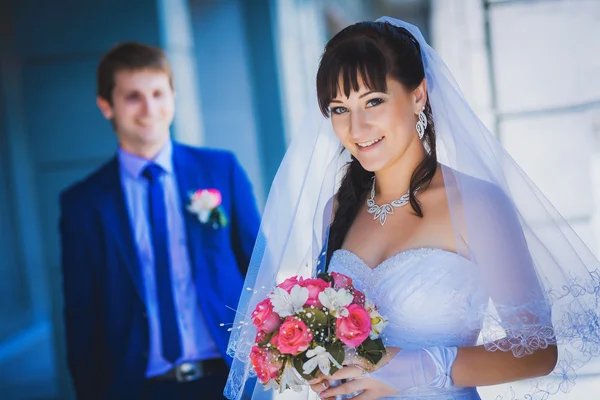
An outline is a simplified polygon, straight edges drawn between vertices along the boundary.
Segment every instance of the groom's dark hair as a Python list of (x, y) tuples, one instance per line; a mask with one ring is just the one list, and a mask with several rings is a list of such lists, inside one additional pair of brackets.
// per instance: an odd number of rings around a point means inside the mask
[(164, 51), (157, 47), (137, 42), (123, 42), (115, 46), (103, 55), (97, 69), (97, 95), (103, 98), (112, 104), (112, 94), (115, 84), (115, 79), (117, 72), (122, 71), (153, 70), (166, 73), (169, 77), (171, 87), (173, 87), (173, 80), (171, 67), (167, 57)]

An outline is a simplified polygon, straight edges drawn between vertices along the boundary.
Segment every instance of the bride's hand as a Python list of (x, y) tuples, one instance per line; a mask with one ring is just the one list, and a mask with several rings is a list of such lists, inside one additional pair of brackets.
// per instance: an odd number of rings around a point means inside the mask
[[(320, 375), (309, 382), (311, 389), (320, 395), (320, 398), (327, 399), (329, 398), (334, 399), (336, 395), (348, 394), (363, 391), (359, 395), (353, 398), (357, 400), (373, 400), (399, 393), (397, 390), (381, 381), (371, 378), (362, 367), (353, 365), (346, 366), (339, 370), (331, 376)], [(347, 382), (335, 387), (329, 387), (329, 381), (334, 380), (341, 380), (344, 379), (351, 379), (353, 381)]]
[[(346, 348), (344, 367), (332, 375), (327, 377), (319, 372), (317, 378), (309, 382), (312, 390), (319, 394), (321, 398), (333, 398), (337, 395), (354, 393), (358, 391), (364, 391), (354, 399), (365, 400), (376, 399), (394, 394), (399, 393), (397, 390), (381, 381), (370, 377), (369, 373), (383, 366), (402, 349), (390, 347), (380, 362), (375, 366), (363, 358), (357, 355), (355, 350)], [(344, 379), (354, 379), (331, 389), (329, 381), (334, 380), (341, 380)]]
[[(331, 380), (346, 379), (355, 379), (337, 387), (325, 389), (322, 383), (323, 379), (309, 382), (320, 394), (322, 398), (326, 398), (341, 394), (346, 394), (363, 391), (356, 399), (364, 400), (382, 397), (397, 393), (401, 393), (413, 388), (432, 387), (442, 389), (452, 387), (451, 370), (459, 350), (455, 347), (434, 346), (426, 349), (410, 349), (388, 348), (386, 353), (376, 366), (367, 374), (367, 367), (360, 361), (367, 362), (359, 357), (352, 357), (344, 362), (348, 365), (325, 379)], [(315, 386), (321, 384), (320, 388)]]

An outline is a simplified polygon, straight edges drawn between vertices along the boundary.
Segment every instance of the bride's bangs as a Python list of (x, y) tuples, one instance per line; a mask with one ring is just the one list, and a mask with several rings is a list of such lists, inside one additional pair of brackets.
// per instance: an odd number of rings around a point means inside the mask
[(348, 98), (352, 91), (359, 91), (361, 80), (369, 91), (387, 92), (386, 78), (391, 72), (390, 64), (385, 55), (372, 40), (361, 38), (342, 43), (335, 48), (326, 50), (323, 55), (317, 75), (317, 93), (320, 110), (326, 118), (330, 116), (329, 103), (341, 93)]

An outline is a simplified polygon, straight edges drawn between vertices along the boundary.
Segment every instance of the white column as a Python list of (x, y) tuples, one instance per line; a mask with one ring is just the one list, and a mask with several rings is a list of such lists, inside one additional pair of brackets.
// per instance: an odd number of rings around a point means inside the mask
[(285, 116), (285, 122), (286, 138), (289, 144), (307, 111), (307, 105), (316, 100), (316, 74), (321, 54), (327, 39), (325, 28), (324, 14), (318, 1), (292, 0), (277, 0), (276, 5), (276, 22), (277, 32), (276, 43), (279, 55), (278, 60), (281, 77), (282, 99)]
[(485, 22), (485, 14), (481, 0), (433, 0), (431, 4), (431, 31), (432, 45), (446, 63), (474, 111), (489, 129), (495, 134), (495, 118), (493, 110), (493, 90), (488, 57), (488, 49), (486, 41)]
[(191, 15), (188, 0), (158, 0), (158, 13), (162, 45), (166, 52), (172, 65), (176, 95), (176, 111), (173, 126), (173, 135), (178, 141), (192, 145), (204, 145), (204, 133), (197, 75), (196, 56), (194, 46), (194, 40)]

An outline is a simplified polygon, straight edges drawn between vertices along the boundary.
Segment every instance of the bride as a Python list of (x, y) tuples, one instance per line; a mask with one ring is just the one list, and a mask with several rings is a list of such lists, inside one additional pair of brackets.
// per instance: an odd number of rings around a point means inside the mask
[[(496, 399), (545, 399), (555, 394), (567, 392), (576, 376), (576, 370), (600, 355), (600, 277), (597, 260), (472, 112), (443, 62), (414, 26), (387, 17), (374, 22), (359, 22), (340, 31), (326, 46), (317, 75), (317, 101), (323, 117), (308, 118), (298, 139), (291, 145), (274, 182), (264, 213), (261, 234), (257, 241), (228, 349), (234, 360), (225, 394), (229, 398), (241, 399), (244, 393), (253, 393), (255, 399), (272, 396), (254, 383), (248, 357), (256, 332), (247, 316), (268, 290), (287, 277), (298, 274), (309, 276), (326, 269), (351, 276), (357, 289), (373, 300), (390, 322), (382, 333), (389, 353), (375, 366), (347, 354), (344, 367), (332, 376), (319, 376), (300, 394), (306, 398), (317, 392), (322, 399), (345, 395), (358, 399), (409, 398), (468, 400), (480, 399), (476, 386), (500, 385)], [(528, 379), (528, 385), (511, 383)]]

